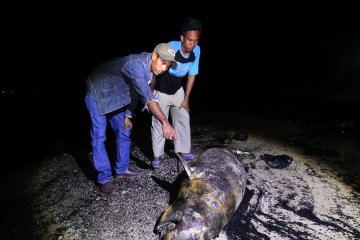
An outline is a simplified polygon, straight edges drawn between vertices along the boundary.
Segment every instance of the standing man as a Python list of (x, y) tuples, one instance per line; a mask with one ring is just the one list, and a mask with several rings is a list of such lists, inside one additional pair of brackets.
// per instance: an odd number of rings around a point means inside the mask
[[(195, 157), (191, 152), (190, 118), (189, 114), (190, 110), (189, 103), (190, 95), (195, 81), (195, 77), (198, 73), (200, 54), (200, 48), (198, 44), (202, 29), (202, 24), (199, 20), (192, 18), (187, 18), (182, 25), (182, 31), (180, 37), (180, 41), (172, 41), (168, 43), (174, 48), (175, 52), (176, 67), (174, 66), (170, 67), (169, 70), (156, 78), (152, 85), (152, 89), (155, 89), (155, 95), (157, 95), (161, 109), (168, 118), (170, 112), (172, 120), (172, 125), (178, 135), (179, 141), (174, 147), (176, 152), (182, 155), (184, 159), (189, 160)], [(161, 122), (153, 115), (152, 120), (151, 134), (152, 136), (152, 145), (154, 157), (152, 163), (153, 169), (160, 168), (160, 157), (164, 154), (165, 140), (163, 137), (163, 131), (161, 127)], [(182, 80), (187, 74), (188, 75), (185, 92), (182, 85)]]
[(114, 168), (116, 177), (122, 177), (141, 176), (142, 172), (133, 172), (128, 169), (130, 157), (130, 146), (131, 142), (130, 135), (132, 127), (132, 113), (140, 99), (145, 107), (144, 109), (148, 109), (161, 124), (163, 135), (166, 139), (173, 139), (177, 141), (177, 137), (175, 131), (168, 121), (167, 117), (162, 112), (157, 101), (150, 88), (150, 85), (155, 76), (159, 75), (166, 71), (175, 60), (175, 55), (174, 50), (168, 43), (161, 43), (157, 45), (152, 53), (145, 52), (112, 59), (100, 65), (91, 73), (86, 82), (87, 92), (85, 99), (86, 105), (91, 117), (91, 139), (94, 167), (97, 172), (97, 179), (100, 189), (103, 193), (110, 194), (116, 190), (112, 180), (112, 169), (105, 146), (107, 121), (109, 122), (116, 135), (116, 146), (117, 154)]

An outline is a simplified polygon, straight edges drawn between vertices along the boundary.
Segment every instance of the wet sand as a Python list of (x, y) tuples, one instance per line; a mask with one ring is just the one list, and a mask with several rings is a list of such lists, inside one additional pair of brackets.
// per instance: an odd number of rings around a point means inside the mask
[[(239, 207), (219, 238), (232, 240), (239, 239), (354, 239), (360, 238), (359, 169), (358, 157), (360, 146), (355, 133), (360, 130), (356, 122), (307, 120), (297, 121), (280, 117), (277, 119), (240, 114), (223, 114), (213, 115), (200, 111), (192, 119), (192, 139), (194, 152), (199, 153), (210, 147), (226, 147), (232, 150), (247, 169), (248, 183), (245, 195)], [(9, 184), (3, 184), (1, 199), (3, 221), (1, 225), (1, 239), (158, 239), (155, 229), (157, 221), (172, 199), (176, 197), (179, 183), (184, 176), (182, 166), (171, 152), (171, 144), (167, 144), (167, 153), (162, 160), (163, 164), (160, 171), (153, 171), (150, 165), (150, 142), (148, 127), (145, 123), (135, 131), (133, 137), (131, 167), (145, 171), (146, 175), (140, 179), (115, 179), (117, 191), (113, 196), (102, 195), (94, 183), (95, 175), (87, 155), (87, 149), (62, 143), (55, 144), (44, 158), (16, 173), (17, 179)], [(293, 158), (293, 162), (285, 169), (275, 169), (270, 167), (259, 157), (264, 154), (285, 154)], [(2, 183), (15, 176), (11, 171), (2, 175)], [(247, 133), (248, 139), (241, 141), (235, 139), (237, 135)], [(109, 143), (109, 152), (113, 151), (113, 145)]]

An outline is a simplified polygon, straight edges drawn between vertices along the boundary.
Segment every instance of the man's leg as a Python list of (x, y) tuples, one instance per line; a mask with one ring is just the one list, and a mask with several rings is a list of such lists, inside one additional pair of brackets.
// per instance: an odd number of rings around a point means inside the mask
[(107, 182), (112, 182), (112, 172), (110, 163), (107, 152), (105, 148), (106, 132), (107, 119), (105, 115), (99, 115), (97, 109), (96, 104), (94, 100), (90, 94), (88, 94), (85, 99), (86, 106), (89, 112), (91, 119), (92, 126), (91, 129), (91, 140), (93, 155), (93, 161), (94, 167), (98, 173), (97, 180), (99, 184), (103, 184)]
[(115, 171), (117, 175), (127, 172), (129, 165), (130, 157), (131, 137), (130, 139), (131, 130), (130, 128), (126, 129), (124, 129), (124, 117), (125, 119), (124, 111), (120, 111), (113, 113), (109, 119), (109, 121), (116, 135), (116, 143), (117, 159), (115, 165)]
[[(154, 156), (154, 160), (159, 160), (160, 158), (164, 153), (165, 144), (165, 140), (166, 140), (163, 135), (162, 124), (155, 116), (152, 116), (151, 136), (152, 138), (152, 147)], [(169, 107), (167, 101), (167, 94), (165, 94), (158, 92), (159, 96), (159, 105), (162, 111), (168, 119), (169, 111)]]
[(176, 142), (174, 148), (176, 152), (181, 153), (182, 155), (190, 153), (191, 149), (191, 140), (190, 121), (190, 117), (188, 112), (183, 108), (179, 108), (184, 98), (184, 92), (183, 88), (181, 88), (173, 95), (171, 103), (175, 106), (170, 108), (170, 112), (172, 119), (172, 124), (180, 141), (177, 144)]

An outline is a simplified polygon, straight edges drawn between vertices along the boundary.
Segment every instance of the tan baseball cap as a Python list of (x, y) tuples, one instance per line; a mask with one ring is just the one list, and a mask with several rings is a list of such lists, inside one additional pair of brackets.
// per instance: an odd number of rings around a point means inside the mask
[(158, 53), (163, 60), (169, 61), (176, 62), (175, 59), (175, 52), (172, 46), (166, 43), (160, 43), (155, 47), (154, 52)]

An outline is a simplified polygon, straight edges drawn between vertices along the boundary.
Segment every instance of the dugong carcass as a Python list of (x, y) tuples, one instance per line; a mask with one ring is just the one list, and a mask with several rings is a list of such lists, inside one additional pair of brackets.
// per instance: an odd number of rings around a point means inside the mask
[(245, 169), (235, 156), (230, 150), (222, 148), (212, 148), (206, 150), (196, 159), (187, 162), (178, 155), (188, 176), (189, 177), (182, 180), (177, 198), (165, 211), (162, 215), (156, 228), (160, 238), (166, 240), (188, 240), (213, 239), (217, 237), (223, 228), (229, 221), (233, 213), (235, 212), (243, 198), (246, 187), (247, 177)]

